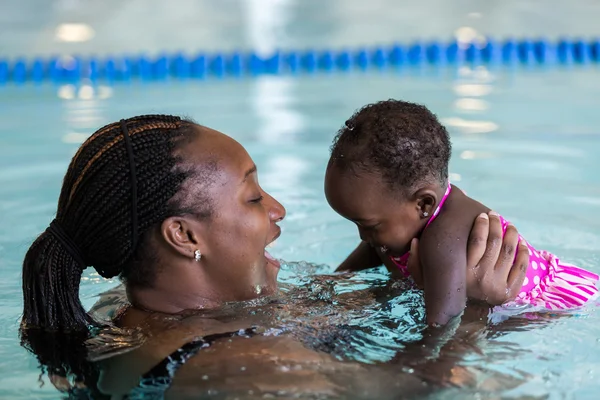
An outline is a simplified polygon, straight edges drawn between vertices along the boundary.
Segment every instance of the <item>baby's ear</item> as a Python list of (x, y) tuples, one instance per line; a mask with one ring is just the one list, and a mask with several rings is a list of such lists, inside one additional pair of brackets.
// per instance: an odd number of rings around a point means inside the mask
[(430, 187), (423, 187), (416, 192), (415, 195), (417, 205), (417, 209), (421, 215), (421, 217), (428, 217), (432, 215), (439, 201), (438, 197), (434, 188)]

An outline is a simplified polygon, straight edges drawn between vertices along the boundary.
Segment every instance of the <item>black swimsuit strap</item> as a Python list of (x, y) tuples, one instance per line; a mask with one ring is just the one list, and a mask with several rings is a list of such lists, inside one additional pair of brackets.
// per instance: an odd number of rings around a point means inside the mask
[(237, 331), (221, 333), (204, 336), (183, 345), (168, 356), (141, 377), (138, 385), (127, 395), (126, 399), (130, 400), (137, 399), (158, 399), (163, 397), (165, 392), (170, 386), (177, 370), (191, 358), (201, 350), (209, 347), (216, 341), (223, 338), (242, 337), (251, 337), (257, 334), (257, 329), (253, 327)]

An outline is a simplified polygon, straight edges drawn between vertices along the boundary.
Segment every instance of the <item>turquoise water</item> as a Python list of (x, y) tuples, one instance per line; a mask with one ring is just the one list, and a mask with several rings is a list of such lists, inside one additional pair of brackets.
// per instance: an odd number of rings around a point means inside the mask
[[(57, 398), (57, 392), (48, 382), (40, 388), (36, 361), (18, 345), (17, 330), (21, 310), (20, 263), (29, 244), (53, 217), (62, 178), (72, 155), (83, 139), (103, 124), (140, 113), (173, 113), (187, 116), (236, 138), (245, 146), (258, 165), (261, 184), (285, 205), (289, 212), (273, 254), (288, 261), (306, 260), (334, 267), (357, 243), (356, 229), (329, 209), (323, 195), (322, 180), (330, 142), (337, 128), (357, 108), (369, 102), (392, 97), (421, 102), (434, 110), (451, 131), (454, 149), (451, 171), (453, 182), (515, 223), (523, 235), (536, 247), (552, 251), (564, 259), (600, 274), (600, 140), (598, 102), (600, 80), (597, 68), (492, 70), (466, 67), (459, 70), (422, 69), (363, 74), (303, 76), (199, 82), (176, 81), (153, 84), (132, 83), (115, 86), (0, 86), (0, 271), (0, 398)], [(221, 7), (212, 2), (186, 2), (175, 9), (164, 2), (106, 2), (101, 5), (74, 0), (49, 2), (27, 1), (1, 14), (0, 55), (81, 51), (90, 47), (102, 54), (111, 51), (251, 47), (338, 45), (449, 35), (464, 27), (498, 35), (518, 33), (555, 36), (559, 33), (594, 34), (598, 4), (581, 1), (575, 9), (565, 2), (547, 2), (509, 1), (483, 7), (472, 1), (454, 3), (430, 1), (418, 7), (411, 2), (375, 1), (366, 6), (361, 2), (228, 1)], [(516, 386), (507, 380), (485, 388), (500, 398), (595, 399), (600, 388), (600, 317), (594, 304), (568, 317), (490, 329), (476, 339), (475, 351), (462, 352), (455, 360), (458, 365), (486, 368), (525, 380)], [(94, 27), (94, 38), (86, 42), (68, 43), (55, 40), (58, 25), (80, 21)], [(88, 272), (81, 285), (84, 303), (91, 307), (98, 294), (118, 284)], [(153, 33), (115, 41), (119, 30), (142, 27), (145, 16)], [(447, 399), (477, 398), (476, 393), (456, 388), (436, 395)], [(407, 311), (393, 303), (384, 318), (407, 317)], [(398, 331), (398, 339), (410, 340), (406, 329)], [(283, 271), (282, 280), (297, 279)], [(384, 346), (367, 350), (376, 355)], [(421, 16), (424, 23), (410, 22)]]
[[(288, 208), (282, 236), (272, 251), (275, 256), (288, 260), (307, 260), (332, 266), (341, 261), (356, 243), (356, 229), (329, 209), (323, 196), (322, 181), (330, 141), (337, 128), (356, 108), (369, 101), (395, 96), (428, 104), (450, 128), (454, 147), (451, 176), (455, 183), (514, 222), (529, 241), (583, 267), (600, 273), (600, 184), (598, 175), (600, 143), (597, 128), (600, 118), (594, 106), (599, 83), (596, 70), (478, 71), (464, 69), (460, 72), (424, 70), (402, 73), (286, 78), (201, 83), (190, 82), (93, 88), (93, 99), (81, 99), (79, 95), (91, 89), (47, 86), (39, 87), (3, 88), (0, 92), (0, 161), (0, 203), (3, 225), (0, 231), (0, 261), (4, 273), (0, 281), (1, 321), (0, 393), (28, 399), (33, 393), (51, 398), (57, 394), (49, 384), (39, 389), (36, 362), (19, 347), (16, 335), (20, 310), (20, 261), (30, 241), (52, 220), (61, 180), (68, 162), (81, 139), (107, 121), (145, 112), (181, 113), (235, 137), (245, 145), (258, 166), (261, 184)], [(600, 318), (594, 306), (570, 317), (504, 332), (502, 337), (477, 342), (486, 357), (475, 354), (461, 356), (460, 361), (527, 376), (527, 381), (505, 395), (548, 395), (552, 398), (590, 398), (599, 388), (597, 361), (600, 357), (599, 326)], [(92, 306), (96, 295), (116, 284), (88, 272), (81, 286), (85, 305)], [(509, 345), (510, 358), (495, 356)], [(461, 391), (443, 394), (461, 399)], [(480, 95), (463, 96), (469, 90)]]

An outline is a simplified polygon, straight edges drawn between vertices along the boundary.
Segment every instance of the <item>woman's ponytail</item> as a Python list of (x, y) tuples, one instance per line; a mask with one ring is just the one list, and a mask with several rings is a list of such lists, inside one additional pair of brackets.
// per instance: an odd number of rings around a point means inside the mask
[(85, 341), (91, 336), (90, 327), (100, 326), (85, 310), (79, 298), (81, 276), (87, 266), (91, 266), (104, 278), (122, 277), (129, 285), (152, 285), (155, 272), (153, 263), (135, 263), (139, 254), (144, 254), (144, 234), (171, 215), (180, 215), (179, 205), (172, 202), (189, 173), (176, 167), (181, 160), (175, 150), (197, 134), (193, 123), (174, 116), (162, 115), (144, 115), (114, 123), (101, 128), (83, 143), (71, 161), (64, 179), (58, 203), (56, 218), (34, 242), (25, 255), (22, 272), (23, 286), (23, 314), (20, 332), (22, 345), (36, 355), (43, 369), (58, 375), (74, 375), (80, 379), (95, 373), (94, 367), (87, 362)]
[(87, 331), (91, 325), (95, 325), (94, 321), (84, 309), (79, 297), (79, 289), (82, 273), (86, 266), (82, 256), (76, 245), (56, 220), (50, 224), (49, 228), (38, 237), (27, 252), (23, 264), (23, 290), (24, 310), (22, 323), (28, 327), (56, 331)]

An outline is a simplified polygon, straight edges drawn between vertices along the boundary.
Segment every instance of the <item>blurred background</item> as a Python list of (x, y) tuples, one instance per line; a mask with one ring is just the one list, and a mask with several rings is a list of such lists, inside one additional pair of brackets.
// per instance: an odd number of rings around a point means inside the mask
[[(562, 65), (512, 66), (466, 64), (436, 67), (420, 66), (366, 72), (326, 73), (211, 79), (168, 79), (157, 82), (86, 82), (0, 85), (0, 309), (0, 398), (54, 398), (56, 393), (51, 385), (39, 386), (37, 361), (18, 346), (17, 329), (21, 311), (20, 264), (28, 245), (53, 219), (59, 190), (68, 162), (80, 143), (102, 125), (138, 114), (167, 113), (189, 116), (198, 122), (233, 136), (245, 146), (257, 164), (262, 185), (285, 205), (289, 213), (273, 255), (289, 260), (305, 260), (334, 266), (358, 243), (355, 228), (329, 210), (323, 195), (322, 181), (330, 143), (336, 131), (356, 109), (372, 101), (395, 98), (423, 103), (439, 116), (451, 132), (454, 148), (450, 179), (474, 197), (511, 219), (529, 241), (583, 267), (600, 273), (600, 217), (599, 104), (600, 78), (596, 65)], [(563, 37), (591, 39), (599, 35), (600, 2), (589, 0), (420, 1), (378, 0), (179, 0), (170, 2), (155, 0), (22, 0), (2, 2), (0, 17), (0, 59), (42, 56), (185, 53), (251, 50), (267, 55), (278, 49), (336, 49), (430, 40), (532, 38), (556, 39)], [(542, 347), (527, 346), (533, 337), (516, 332), (511, 339), (524, 345), (528, 354), (506, 366), (522, 365), (534, 378), (517, 395), (592, 398), (600, 388), (595, 364), (600, 357), (599, 317), (592, 309), (575, 329), (558, 324), (538, 340)], [(117, 284), (86, 271), (81, 294), (89, 307), (97, 294)], [(549, 355), (543, 365), (535, 354)], [(560, 378), (545, 379), (551, 372)]]
[(157, 0), (104, 1), (76, 0), (23, 0), (3, 3), (0, 19), (2, 33), (0, 41), (3, 56), (62, 53), (109, 53), (172, 50), (218, 50), (259, 49), (337, 46), (351, 46), (420, 39), (448, 39), (460, 29), (473, 29), (483, 35), (523, 37), (543, 36), (554, 39), (562, 35), (597, 36), (596, 18), (600, 12), (600, 4), (592, 0), (580, 0), (574, 4), (559, 0), (452, 1), (426, 0), (417, 3), (404, 0), (373, 0), (369, 1), (347, 0), (179, 0), (173, 3)]

